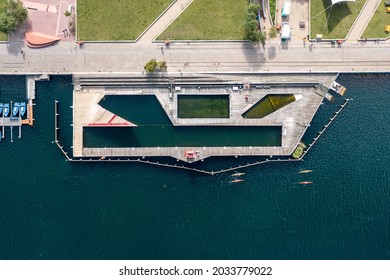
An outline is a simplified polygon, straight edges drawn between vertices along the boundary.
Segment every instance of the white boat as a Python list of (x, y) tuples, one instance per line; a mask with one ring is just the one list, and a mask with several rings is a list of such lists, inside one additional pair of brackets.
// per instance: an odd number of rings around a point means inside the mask
[(19, 109), (20, 113), (21, 116), (23, 117), (25, 115), (26, 111), (26, 104), (25, 102), (21, 102), (20, 105)]
[(7, 103), (3, 104), (3, 115), (4, 117), (8, 117), (10, 110), (9, 105), (10, 104)]
[(13, 103), (12, 114), (14, 117), (18, 115), (19, 111), (19, 104), (20, 103), (16, 102), (14, 104)]
[(237, 183), (245, 181), (242, 179), (234, 179), (236, 180), (231, 180), (230, 183)]
[(310, 173), (314, 171), (312, 170), (303, 170), (299, 171), (299, 173), (303, 174), (306, 173)]
[(238, 176), (242, 176), (246, 174), (244, 173), (235, 173), (230, 176), (235, 176), (233, 177)]
[(305, 185), (313, 184), (313, 182), (309, 181), (301, 181), (303, 182), (299, 182), (298, 184)]

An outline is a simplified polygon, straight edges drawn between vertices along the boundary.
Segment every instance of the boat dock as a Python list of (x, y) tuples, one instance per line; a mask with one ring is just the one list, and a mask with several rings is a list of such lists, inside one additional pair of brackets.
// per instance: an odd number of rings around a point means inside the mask
[[(12, 136), (12, 131), (13, 127), (18, 127), (19, 131), (19, 138), (21, 138), (21, 129), (22, 125), (27, 125), (34, 126), (34, 111), (33, 107), (34, 107), (33, 101), (35, 98), (35, 81), (40, 80), (48, 80), (50, 76), (46, 75), (36, 75), (34, 76), (26, 76), (26, 88), (27, 90), (26, 97), (28, 101), (26, 103), (26, 118), (23, 118), (19, 112), (17, 116), (12, 116), (12, 112), (10, 112), (10, 116), (4, 117), (2, 113), (0, 116), (1, 138), (5, 138), (5, 127), (11, 127), (11, 142), (13, 141)], [(11, 102), (11, 110), (12, 108), (12, 100)]]
[[(243, 78), (238, 76), (234, 79), (221, 81), (217, 76), (195, 78), (172, 77), (151, 79), (147, 82), (126, 80), (122, 77), (117, 79), (111, 78), (99, 78), (95, 76), (91, 77), (76, 76), (74, 80), (75, 86), (73, 96), (73, 157), (103, 158), (110, 157), (128, 158), (135, 157), (172, 157), (187, 162), (194, 162), (212, 156), (287, 156), (293, 152), (310, 123), (326, 93), (327, 87), (316, 81), (315, 77), (301, 76), (299, 82), (289, 82), (289, 76), (280, 79), (283, 83), (268, 82), (264, 83), (248, 81), (248, 77)], [(83, 147), (83, 128), (89, 126), (136, 126), (129, 120), (118, 119), (115, 124), (108, 121), (116, 118), (114, 114), (102, 108), (98, 103), (106, 95), (155, 95), (174, 126), (281, 126), (282, 140), (281, 146), (241, 146), (204, 147), (200, 146), (188, 147), (127, 147), (115, 148), (109, 147), (93, 148)], [(211, 118), (193, 119), (182, 119), (177, 117), (177, 97), (181, 94), (205, 94), (209, 95), (222, 94), (229, 96), (230, 104), (230, 117), (222, 119)], [(242, 117), (242, 113), (268, 94), (293, 94), (299, 97), (296, 102), (277, 111), (261, 119), (247, 119)], [(329, 81), (328, 86), (335, 77), (328, 74), (318, 79)], [(190, 157), (186, 156), (186, 151), (193, 151), (194, 156)]]

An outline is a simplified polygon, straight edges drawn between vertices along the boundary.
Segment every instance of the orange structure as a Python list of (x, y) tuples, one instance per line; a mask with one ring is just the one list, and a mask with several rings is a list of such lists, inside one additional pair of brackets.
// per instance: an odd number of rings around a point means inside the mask
[(31, 48), (41, 48), (49, 46), (61, 40), (61, 37), (49, 35), (43, 33), (35, 32), (26, 32), (25, 35), (26, 45)]

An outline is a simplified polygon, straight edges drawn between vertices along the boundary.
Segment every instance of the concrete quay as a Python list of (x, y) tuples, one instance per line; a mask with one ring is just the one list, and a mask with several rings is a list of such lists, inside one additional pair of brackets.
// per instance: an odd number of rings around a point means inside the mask
[[(163, 79), (158, 77), (142, 86), (136, 77), (127, 77), (123, 75), (106, 77), (94, 74), (92, 75), (74, 75), (75, 90), (73, 96), (74, 101), (73, 108), (74, 117), (73, 130), (73, 157), (96, 157), (100, 158), (111, 157), (137, 157), (166, 156), (189, 162), (201, 160), (211, 156), (288, 156), (293, 152), (302, 136), (306, 130), (322, 101), (326, 90), (318, 81), (323, 81), (327, 87), (336, 78), (334, 74), (312, 75), (274, 75), (268, 74), (261, 77), (262, 83), (254, 82), (247, 83), (250, 79), (259, 80), (258, 75), (213, 75), (198, 77), (189, 77), (183, 76), (181, 80), (173, 76)], [(94, 121), (99, 120), (100, 126), (104, 126), (101, 119), (103, 109), (96, 104), (106, 95), (152, 95), (156, 96), (162, 107), (174, 126), (277, 126), (281, 128), (281, 145), (273, 147), (256, 146), (246, 147), (129, 147), (114, 148), (110, 147), (92, 148), (83, 146), (83, 128), (87, 126), (95, 126)], [(218, 119), (214, 118), (190, 119), (182, 119), (177, 116), (177, 95), (202, 94), (212, 95), (219, 94), (228, 95), (230, 100), (230, 114), (229, 118)], [(293, 94), (300, 97), (295, 102), (261, 119), (245, 119), (241, 114), (268, 94)], [(189, 159), (185, 156), (186, 151), (196, 151), (196, 157)], [(130, 120), (124, 120), (120, 123), (127, 122), (126, 126), (134, 126)], [(244, 84), (250, 85), (250, 89), (245, 89)], [(127, 86), (117, 86), (122, 83)], [(112, 126), (111, 122), (105, 126)], [(220, 77), (225, 82), (219, 81)]]

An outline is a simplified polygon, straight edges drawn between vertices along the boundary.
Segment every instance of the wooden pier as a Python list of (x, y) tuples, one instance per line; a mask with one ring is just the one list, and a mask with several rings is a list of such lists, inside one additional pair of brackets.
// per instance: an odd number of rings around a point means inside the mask
[[(119, 87), (118, 80), (113, 79), (114, 84), (102, 84), (94, 85), (93, 79), (88, 80), (78, 76), (76, 82), (84, 82), (83, 86), (75, 85), (73, 96), (73, 157), (105, 158), (110, 157), (122, 158), (141, 157), (171, 157), (188, 162), (194, 162), (212, 156), (287, 156), (293, 152), (307, 128), (324, 98), (327, 88), (307, 77), (306, 81), (302, 76), (299, 83), (295, 82), (279, 84), (274, 82), (267, 83), (230, 81), (226, 84), (220, 81), (200, 80), (195, 83), (188, 83), (175, 86), (174, 80), (166, 83), (128, 85)], [(273, 147), (256, 146), (232, 147), (131, 147), (112, 148), (110, 147), (90, 148), (83, 146), (83, 126), (112, 126), (106, 120), (115, 116), (97, 104), (105, 95), (149, 95), (154, 94), (174, 126), (281, 126), (282, 140), (281, 146)], [(230, 117), (222, 119), (211, 118), (193, 119), (182, 119), (177, 117), (177, 97), (181, 94), (220, 94), (229, 95), (230, 103)], [(268, 94), (293, 94), (299, 97), (296, 101), (261, 119), (247, 119), (242, 117), (242, 113)], [(189, 159), (184, 153), (189, 150), (196, 152), (196, 156)], [(136, 126), (127, 120), (120, 120), (125, 126)]]
[(246, 164), (236, 166), (224, 169), (214, 171), (210, 171), (201, 169), (194, 168), (187, 166), (175, 164), (161, 163), (148, 160), (143, 156), (136, 159), (132, 158), (119, 158), (113, 159), (109, 157), (107, 159), (104, 155), (98, 159), (88, 158), (89, 159), (79, 158), (75, 160), (69, 157), (67, 153), (59, 143), (58, 136), (58, 105), (56, 100), (55, 109), (55, 142), (61, 151), (65, 156), (67, 160), (82, 163), (93, 162), (97, 162), (120, 163), (127, 162), (138, 163), (158, 166), (172, 168), (186, 170), (201, 173), (209, 175), (214, 175), (222, 173), (235, 171), (241, 169), (259, 165), (267, 163), (276, 162), (291, 162), (302, 161), (305, 156), (311, 148), (318, 140), (323, 133), (345, 107), (351, 99), (345, 99), (344, 103), (340, 107), (335, 113), (333, 117), (330, 118), (328, 122), (313, 140), (313, 142), (309, 144), (307, 149), (306, 149), (301, 157), (297, 159), (290, 158), (274, 158), (276, 159), (268, 158), (261, 161), (249, 162)]

